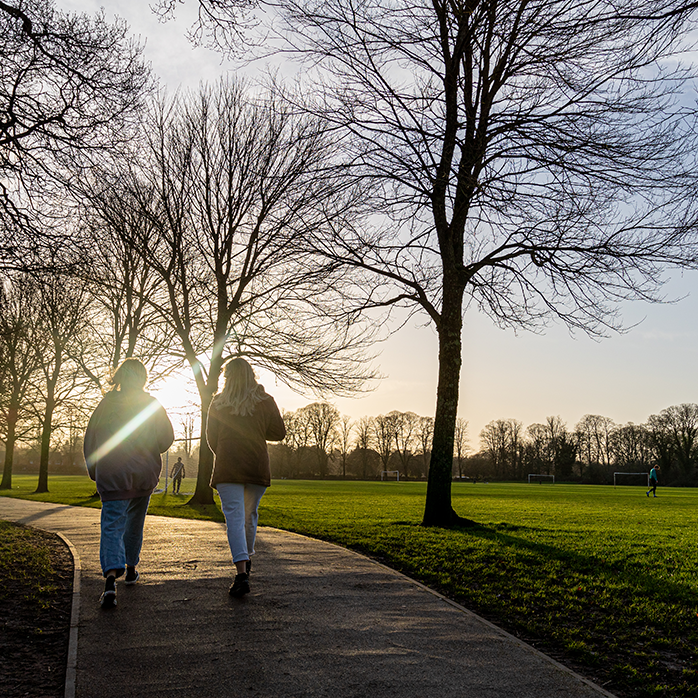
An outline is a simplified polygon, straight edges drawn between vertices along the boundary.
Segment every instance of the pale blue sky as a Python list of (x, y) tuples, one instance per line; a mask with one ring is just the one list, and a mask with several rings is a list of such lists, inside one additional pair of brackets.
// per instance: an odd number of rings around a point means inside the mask
[[(698, 312), (698, 273), (682, 277), (677, 275), (666, 288), (667, 297), (689, 296), (676, 305), (652, 306), (631, 303), (623, 309), (625, 324), (641, 323), (626, 334), (595, 342), (582, 335), (571, 338), (565, 328), (554, 324), (543, 335), (498, 330), (488, 319), (471, 310), (465, 317), (463, 369), (461, 381), (461, 416), (469, 420), (471, 443), (477, 449), (479, 432), (491, 419), (516, 418), (526, 426), (557, 414), (572, 428), (583, 415), (591, 413), (610, 417), (619, 423), (642, 422), (650, 415), (672, 404), (698, 401), (698, 335), (695, 322)], [(432, 327), (418, 327), (415, 321), (384, 344), (378, 361), (381, 372), (387, 376), (371, 393), (359, 399), (341, 399), (333, 401), (343, 413), (357, 418), (363, 415), (375, 415), (397, 409), (432, 416), (435, 402), (437, 359), (437, 341)], [(108, 5), (107, 18), (117, 14), (127, 20), (134, 34), (147, 40), (146, 54), (160, 80), (172, 91), (181, 86), (195, 88), (200, 81), (214, 80), (232, 66), (212, 51), (191, 47), (184, 35), (192, 20), (193, 2), (180, 9), (178, 21), (160, 25), (143, 0), (118, 0)], [(296, 395), (267, 376), (261, 378), (282, 408), (297, 409), (313, 398)], [(77, 11), (96, 12), (101, 3), (88, 0), (57, 0), (58, 7)], [(182, 386), (173, 386), (158, 393), (169, 408), (181, 407)]]

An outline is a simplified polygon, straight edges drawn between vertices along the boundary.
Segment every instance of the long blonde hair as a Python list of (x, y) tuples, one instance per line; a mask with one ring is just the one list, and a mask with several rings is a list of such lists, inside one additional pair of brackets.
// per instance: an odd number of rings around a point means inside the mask
[(216, 407), (226, 407), (234, 414), (244, 416), (252, 415), (258, 403), (269, 397), (265, 392), (263, 387), (257, 381), (253, 369), (245, 359), (239, 357), (228, 360), (224, 367), (224, 387), (214, 398)]

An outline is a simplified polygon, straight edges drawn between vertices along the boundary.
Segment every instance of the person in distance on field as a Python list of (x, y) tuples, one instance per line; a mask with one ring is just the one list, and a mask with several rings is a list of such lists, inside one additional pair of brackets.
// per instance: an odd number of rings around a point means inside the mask
[(645, 493), (649, 497), (650, 492), (652, 492), (654, 497), (656, 497), (656, 490), (658, 483), (658, 472), (661, 469), (659, 465), (655, 465), (651, 470), (649, 474), (650, 489)]
[(104, 610), (116, 606), (116, 579), (126, 573), (125, 581), (127, 585), (135, 584), (139, 577), (136, 567), (139, 562), (143, 538), (143, 528), (150, 497), (158, 483), (162, 464), (160, 454), (168, 450), (174, 439), (173, 427), (164, 409), (157, 400), (144, 391), (147, 380), (147, 370), (139, 359), (130, 358), (123, 361), (110, 379), (112, 390), (106, 393), (90, 418), (84, 439), (84, 452), (89, 475), (95, 481), (102, 503), (101, 516), (100, 563), (106, 582), (100, 603)]
[(237, 357), (229, 360), (224, 367), (224, 387), (213, 399), (209, 408), (206, 433), (208, 443), (215, 456), (211, 486), (217, 489), (226, 521), (228, 539), (236, 574), (229, 591), (231, 596), (239, 598), (250, 591), (249, 578), (257, 528), (259, 502), (271, 481), (267, 441), (281, 441), (287, 432), (275, 401), (256, 380), (252, 367), (245, 359)]
[(182, 479), (186, 476), (184, 464), (179, 456), (173, 468), (172, 479), (172, 490), (173, 494), (179, 494), (181, 486)]

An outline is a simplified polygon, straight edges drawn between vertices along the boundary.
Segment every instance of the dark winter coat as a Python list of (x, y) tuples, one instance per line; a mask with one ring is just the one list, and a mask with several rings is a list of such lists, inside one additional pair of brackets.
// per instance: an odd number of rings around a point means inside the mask
[(206, 432), (208, 443), (215, 456), (215, 461), (210, 485), (215, 488), (218, 483), (254, 484), (268, 487), (271, 482), (267, 441), (280, 441), (285, 437), (286, 431), (284, 423), (274, 399), (269, 396), (257, 404), (251, 416), (233, 415), (228, 407), (217, 407), (215, 399), (209, 409)]
[(84, 440), (84, 452), (89, 475), (96, 483), (98, 493), (103, 501), (130, 499), (150, 495), (157, 486), (162, 465), (161, 456), (172, 444), (174, 437), (172, 425), (165, 411), (157, 400), (143, 391), (113, 391), (106, 394), (95, 410), (89, 422)]

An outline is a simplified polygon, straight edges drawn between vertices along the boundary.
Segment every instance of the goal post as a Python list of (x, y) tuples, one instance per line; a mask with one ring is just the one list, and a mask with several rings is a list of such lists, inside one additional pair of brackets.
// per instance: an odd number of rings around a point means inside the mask
[(390, 479), (390, 476), (394, 476), (399, 483), (400, 478), (400, 474), (398, 470), (382, 470), (381, 473), (381, 482), (385, 479)]
[[(626, 483), (628, 485), (640, 485), (649, 487), (650, 482), (649, 473), (647, 472), (630, 472), (618, 471), (613, 473), (614, 487), (615, 488), (617, 484), (623, 484), (622, 480), (624, 476), (633, 476), (637, 479), (634, 482)], [(641, 476), (642, 481), (638, 482)]]
[(545, 481), (547, 481), (554, 485), (556, 476), (547, 474), (528, 474), (528, 484), (535, 482), (541, 484)]

